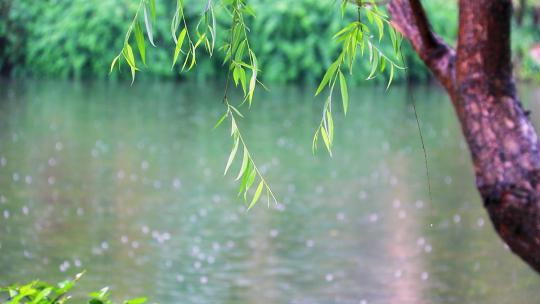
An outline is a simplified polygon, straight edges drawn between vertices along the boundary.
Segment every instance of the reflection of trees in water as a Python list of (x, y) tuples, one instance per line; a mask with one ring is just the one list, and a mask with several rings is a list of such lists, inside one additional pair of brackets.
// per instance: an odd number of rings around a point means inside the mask
[(391, 294), (389, 303), (422, 303), (426, 297), (424, 290), (429, 274), (421, 258), (422, 252), (417, 243), (425, 229), (421, 216), (417, 211), (411, 210), (416, 199), (410, 186), (404, 181), (409, 181), (411, 171), (420, 172), (412, 169), (407, 158), (395, 154), (389, 161), (389, 166), (399, 181), (388, 193), (384, 201), (387, 208), (385, 212), (387, 228), (390, 234), (385, 242), (393, 269), (393, 273), (388, 273), (389, 290)]

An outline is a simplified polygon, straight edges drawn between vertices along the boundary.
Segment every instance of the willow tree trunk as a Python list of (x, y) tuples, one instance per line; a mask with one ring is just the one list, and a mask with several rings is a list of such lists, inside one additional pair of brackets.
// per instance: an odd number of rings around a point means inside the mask
[(449, 93), (471, 153), (476, 175), (476, 184), (495, 229), (507, 245), (536, 271), (540, 272), (540, 148), (536, 133), (518, 98), (512, 73), (510, 42), (510, 32), (512, 13), (512, 0), (459, 0), (459, 31), (456, 51), (445, 44), (432, 30), (419, 0), (392, 0), (388, 6), (394, 25), (410, 42), (420, 57)]

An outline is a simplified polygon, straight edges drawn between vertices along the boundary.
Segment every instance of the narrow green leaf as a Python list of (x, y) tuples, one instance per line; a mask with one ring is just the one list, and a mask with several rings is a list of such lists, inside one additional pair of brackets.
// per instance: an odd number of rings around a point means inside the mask
[(231, 105), (228, 106), (238, 115), (243, 118), (244, 117), (242, 113), (235, 107)]
[(333, 141), (334, 131), (334, 124), (332, 114), (333, 113), (329, 110), (328, 109), (326, 114), (328, 130), (328, 135), (330, 143), (331, 145)]
[(243, 148), (243, 158), (241, 167), (239, 172), (238, 175), (235, 180), (239, 180), (243, 175), (248, 165), (249, 157), (249, 153), (245, 145)]
[(144, 5), (144, 18), (147, 34), (149, 40), (152, 45), (152, 46), (156, 47), (156, 46), (153, 40), (152, 24), (151, 21), (148, 16), (148, 10), (147, 5)]
[(123, 54), (127, 62), (131, 67), (135, 67), (135, 59), (133, 54), (132, 47), (128, 44), (124, 45)]
[(120, 57), (120, 55), (119, 55), (115, 57), (112, 62), (110, 68), (110, 72), (111, 74), (113, 70)]
[(225, 176), (227, 172), (235, 157), (239, 144), (239, 137), (237, 136), (236, 135), (234, 143), (233, 148), (230, 154), (225, 168), (224, 174)]
[(143, 64), (146, 64), (145, 47), (145, 42), (142, 30), (139, 22), (137, 21), (135, 24), (135, 38), (136, 42), (139, 52)]
[(343, 106), (344, 114), (347, 114), (348, 107), (349, 101), (349, 97), (348, 93), (346, 80), (342, 72), (340, 71), (339, 70), (340, 88), (342, 98), (342, 102)]
[(392, 46), (395, 53), (399, 52), (398, 51), (397, 37), (396, 34), (395, 30), (391, 27), (390, 26), (389, 31), (390, 37)]
[(256, 189), (255, 193), (249, 206), (248, 209), (249, 210), (254, 206), (259, 199), (263, 189), (264, 184), (265, 183), (261, 180), (259, 184)]
[(177, 40), (174, 54), (173, 59), (173, 67), (175, 65), (182, 48), (183, 43), (186, 36), (187, 30), (187, 28), (183, 28), (183, 29), (180, 33)]
[(188, 70), (191, 70), (196, 63), (196, 47), (193, 47), (192, 49), (191, 56), (192, 54), (190, 66), (189, 65)]
[(183, 71), (185, 68), (188, 62), (190, 57), (192, 54), (192, 48), (190, 47), (188, 51), (184, 60), (184, 62), (181, 69)]
[(245, 96), (247, 96), (247, 82), (246, 73), (244, 69), (242, 68), (240, 68), (240, 75), (239, 75), (241, 86), (243, 90)]
[(238, 66), (235, 66), (233, 72), (233, 79), (236, 87), (237, 85), (238, 87), (239, 77), (240, 79), (240, 74), (239, 70), (242, 69)]
[(386, 90), (388, 90), (392, 82), (394, 75), (394, 65), (390, 65), (390, 71), (389, 80), (387, 85)]
[(331, 156), (332, 156), (331, 145), (331, 143), (326, 130), (324, 127), (321, 127), (320, 129), (323, 140), (328, 151), (330, 155)]
[(238, 194), (239, 195), (243, 192), (246, 187), (247, 182), (249, 178), (249, 176), (251, 176), (252, 171), (254, 171), (252, 162), (248, 159), (248, 163), (243, 175), (241, 183)]
[(379, 62), (378, 57), (378, 52), (374, 51), (376, 52), (373, 52), (373, 59), (371, 63), (372, 63), (371, 71), (367, 79), (372, 79), (375, 75), (378, 65)]
[(224, 121), (227, 116), (228, 118), (228, 112), (226, 112), (217, 122), (213, 128), (215, 129), (216, 128), (221, 125), (223, 121)]
[(336, 59), (336, 61), (332, 63), (323, 77), (315, 94), (316, 97), (326, 86), (330, 80), (334, 75), (336, 71), (339, 64), (339, 63)]
[(257, 173), (254, 167), (253, 166), (252, 170), (249, 175), (248, 179), (247, 179), (244, 191), (244, 199), (246, 196), (247, 192), (253, 184), (255, 180)]
[(312, 146), (312, 152), (314, 155), (317, 149), (318, 138), (320, 130), (320, 127), (316, 132), (313, 137)]
[(384, 27), (383, 22), (380, 17), (376, 16), (375, 21), (376, 24), (378, 29), (379, 35), (379, 43), (382, 40), (384, 32)]
[(249, 105), (251, 105), (251, 104), (253, 97), (257, 79), (257, 72), (258, 64), (256, 56), (250, 50), (250, 53), (252, 61), (253, 68), (252, 69), (252, 73), (249, 85), (248, 98)]

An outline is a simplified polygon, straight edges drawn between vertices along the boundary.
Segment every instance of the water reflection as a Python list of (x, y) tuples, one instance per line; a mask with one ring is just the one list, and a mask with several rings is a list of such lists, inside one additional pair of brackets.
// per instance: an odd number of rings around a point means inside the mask
[[(236, 194), (237, 186), (221, 172), (231, 144), (225, 128), (211, 130), (222, 110), (219, 87), (167, 84), (82, 84), (35, 82), (3, 82), (0, 89), (0, 284), (37, 278), (59, 280), (87, 268), (88, 274), (78, 290), (87, 290), (109, 284), (118, 298), (145, 295), (159, 303), (491, 303), (528, 303), (539, 296), (539, 278), (505, 248), (492, 229), (474, 189), (469, 156), (447, 99), (437, 87), (416, 87), (419, 113), (429, 153), (434, 202), (430, 203), (425, 179), (424, 162), (414, 119), (404, 88), (395, 87), (388, 93), (376, 88), (359, 88), (350, 92), (353, 102), (348, 117), (336, 116), (335, 158), (331, 159), (322, 151), (313, 157), (310, 150), (312, 132), (319, 118), (321, 101), (313, 102), (310, 90), (284, 88), (261, 94), (248, 117), (241, 122), (252, 151), (280, 199), (280, 204), (269, 209), (262, 204), (248, 214)], [(536, 90), (523, 88), (523, 95), (538, 123)]]

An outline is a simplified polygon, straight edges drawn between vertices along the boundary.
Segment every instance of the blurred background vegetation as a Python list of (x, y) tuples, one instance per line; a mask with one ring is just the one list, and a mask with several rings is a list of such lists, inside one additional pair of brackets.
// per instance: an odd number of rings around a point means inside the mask
[[(0, 74), (10, 77), (35, 77), (87, 79), (97, 79), (129, 77), (127, 73), (108, 75), (111, 60), (121, 48), (123, 37), (138, 2), (134, 0), (102, 0), (98, 1), (76, 0), (0, 0)], [(333, 35), (343, 23), (338, 6), (333, 0), (279, 0), (275, 1), (253, 0), (249, 2), (254, 8), (258, 16), (250, 20), (252, 47), (256, 52), (263, 70), (262, 80), (270, 83), (313, 82), (320, 78), (337, 51), (335, 44), (331, 42)], [(513, 33), (514, 60), (517, 76), (523, 80), (540, 81), (540, 65), (534, 54), (538, 52), (540, 39), (540, 0), (516, 0)], [(158, 21), (155, 27), (157, 48), (148, 49), (148, 65), (138, 77), (182, 79), (186, 76), (177, 70), (171, 70), (173, 43), (169, 33), (170, 20), (174, 11), (175, 1), (158, 1)], [(457, 33), (457, 0), (430, 0), (424, 2), (434, 29), (450, 43), (454, 43)], [(200, 81), (223, 78), (222, 53), (217, 52), (212, 59), (202, 55), (195, 71), (190, 72), (190, 77)], [(403, 43), (403, 53), (409, 67), (409, 74), (397, 73), (396, 81), (404, 81), (407, 76), (414, 80), (429, 80), (429, 74), (407, 43)], [(187, 1), (186, 5), (190, 23), (197, 23), (206, 1)], [(360, 63), (352, 81), (358, 83), (366, 77), (369, 63)], [(218, 16), (218, 35), (226, 29), (227, 16)]]

